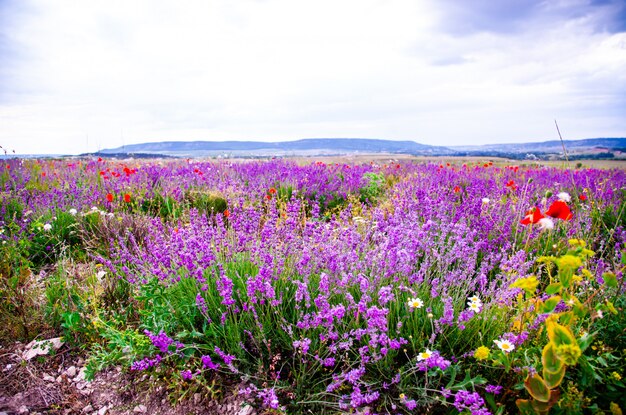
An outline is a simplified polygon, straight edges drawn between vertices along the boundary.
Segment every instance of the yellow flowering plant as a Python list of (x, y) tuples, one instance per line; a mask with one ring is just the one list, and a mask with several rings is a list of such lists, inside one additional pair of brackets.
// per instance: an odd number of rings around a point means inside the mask
[[(516, 365), (529, 367), (523, 385), (530, 397), (517, 399), (516, 404), (521, 414), (546, 414), (561, 401), (561, 388), (567, 369), (578, 365), (585, 351), (592, 343), (596, 334), (589, 331), (595, 321), (606, 313), (615, 313), (616, 309), (608, 297), (609, 292), (617, 287), (615, 275), (608, 273), (604, 274), (602, 282), (598, 283), (585, 265), (594, 252), (587, 248), (584, 240), (572, 239), (568, 241), (569, 249), (558, 257), (542, 257), (537, 260), (539, 267), (538, 276), (534, 275), (518, 279), (510, 287), (518, 290), (518, 313), (514, 320), (513, 330), (520, 333), (531, 332), (535, 336), (529, 344), (539, 345), (541, 351), (540, 356), (533, 357), (532, 346), (514, 353), (507, 354), (507, 364), (496, 357), (493, 361), (504, 365), (507, 370)], [(487, 356), (483, 351), (476, 350), (474, 356), (481, 360)]]

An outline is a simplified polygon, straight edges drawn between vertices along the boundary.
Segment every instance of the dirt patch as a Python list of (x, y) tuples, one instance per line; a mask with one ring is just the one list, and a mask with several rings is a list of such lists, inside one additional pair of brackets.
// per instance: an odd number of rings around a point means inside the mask
[(28, 361), (23, 358), (26, 345), (19, 343), (10, 346), (0, 347), (0, 415), (9, 414), (35, 414), (130, 415), (152, 414), (175, 415), (207, 414), (212, 415), (257, 415), (257, 410), (236, 393), (239, 388), (235, 385), (225, 388), (230, 391), (220, 402), (198, 393), (175, 405), (170, 404), (166, 388), (162, 385), (150, 385), (145, 374), (129, 372), (124, 372), (121, 367), (112, 368), (96, 374), (94, 381), (85, 380), (85, 361), (76, 351), (64, 346), (51, 355), (38, 356)]

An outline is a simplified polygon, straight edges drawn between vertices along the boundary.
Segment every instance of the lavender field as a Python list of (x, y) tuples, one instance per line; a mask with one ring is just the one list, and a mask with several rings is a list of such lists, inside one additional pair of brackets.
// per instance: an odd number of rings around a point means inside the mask
[(480, 414), (540, 414), (619, 413), (626, 408), (626, 322), (623, 272), (626, 262), (626, 171), (622, 169), (573, 169), (485, 162), (466, 164), (409, 161), (348, 164), (284, 161), (207, 161), (15, 160), (4, 161), (0, 175), (0, 345), (61, 336), (67, 347), (86, 356), (88, 378), (117, 365), (149, 385), (165, 385), (172, 401), (184, 401), (195, 394), (215, 400), (236, 392), (261, 413)]

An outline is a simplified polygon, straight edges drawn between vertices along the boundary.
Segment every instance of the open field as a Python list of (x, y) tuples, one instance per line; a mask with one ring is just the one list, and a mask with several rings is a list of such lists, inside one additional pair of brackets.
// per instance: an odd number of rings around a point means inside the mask
[[(0, 409), (64, 413), (162, 413), (375, 413), (568, 414), (602, 412), (615, 414), (626, 407), (626, 323), (623, 270), (626, 263), (626, 171), (622, 162), (585, 161), (569, 170), (554, 162), (524, 163), (503, 160), (422, 158), (362, 155), (357, 157), (254, 161), (146, 160), (4, 160), (0, 174)], [(58, 350), (27, 359), (29, 341), (61, 337)], [(166, 401), (179, 404), (163, 410)], [(236, 407), (244, 402), (255, 409)]]

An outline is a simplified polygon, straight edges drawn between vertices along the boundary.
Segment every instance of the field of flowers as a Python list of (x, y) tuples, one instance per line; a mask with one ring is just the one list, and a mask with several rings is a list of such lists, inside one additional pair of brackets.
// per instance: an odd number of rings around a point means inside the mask
[(115, 364), (148, 375), (152, 382), (167, 385), (173, 400), (199, 393), (217, 398), (234, 387), (268, 413), (406, 413), (536, 414), (620, 413), (626, 406), (626, 322), (623, 272), (626, 264), (626, 170), (570, 169), (485, 163), (464, 164), (400, 162), (355, 165), (293, 162), (281, 160), (236, 162), (204, 161), (4, 160), (0, 174), (0, 343), (57, 333), (88, 353), (88, 376)]

